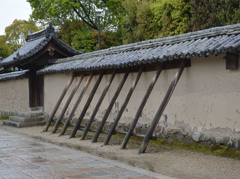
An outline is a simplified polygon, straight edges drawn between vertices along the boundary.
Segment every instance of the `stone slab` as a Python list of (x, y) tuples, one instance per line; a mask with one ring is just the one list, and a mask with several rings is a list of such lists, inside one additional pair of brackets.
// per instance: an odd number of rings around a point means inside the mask
[(41, 106), (37, 107), (33, 107), (29, 108), (32, 110), (30, 111), (34, 111), (37, 112), (35, 111), (42, 112), (43, 112), (43, 107)]
[(29, 127), (34, 126), (45, 125), (46, 122), (45, 121), (35, 122), (30, 122), (24, 123), (16, 122), (9, 120), (4, 120), (3, 123), (3, 125), (6, 125), (20, 128), (23, 127)]
[(26, 117), (34, 117), (43, 116), (44, 115), (43, 112), (37, 111), (30, 111), (26, 112), (19, 112), (18, 111), (17, 116)]
[(34, 117), (29, 117), (15, 116), (10, 116), (9, 119), (14, 122), (24, 123), (33, 122), (39, 122), (44, 120), (44, 116)]

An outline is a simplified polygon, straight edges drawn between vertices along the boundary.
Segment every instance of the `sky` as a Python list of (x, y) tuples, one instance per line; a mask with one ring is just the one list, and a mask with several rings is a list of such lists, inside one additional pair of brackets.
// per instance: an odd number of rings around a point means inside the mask
[(12, 24), (15, 19), (22, 20), (28, 20), (32, 11), (29, 3), (25, 0), (0, 0), (0, 35), (4, 35), (5, 33), (5, 28), (10, 25)]

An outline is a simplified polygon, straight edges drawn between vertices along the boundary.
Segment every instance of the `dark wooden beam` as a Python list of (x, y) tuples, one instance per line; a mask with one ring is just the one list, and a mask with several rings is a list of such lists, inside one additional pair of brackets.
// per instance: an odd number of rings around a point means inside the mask
[(64, 97), (66, 93), (71, 85), (74, 78), (74, 76), (73, 74), (67, 83), (58, 100), (50, 116), (49, 117), (45, 127), (42, 132), (44, 132), (48, 131), (50, 125), (56, 112), (62, 101), (62, 100)]
[(73, 98), (81, 83), (83, 81), (84, 75), (81, 75), (81, 76), (76, 83), (75, 87), (74, 88), (68, 98), (64, 106), (60, 115), (55, 123), (54, 128), (53, 126), (52, 134), (56, 133), (57, 130), (63, 118), (65, 113), (66, 113), (68, 107), (72, 100), (72, 98)]
[(78, 119), (72, 132), (69, 138), (71, 138), (75, 137), (77, 131), (80, 126), (81, 122), (82, 122), (83, 118), (84, 117), (87, 110), (90, 105), (92, 100), (94, 96), (101, 81), (104, 74), (104, 72), (102, 72), (99, 76), (91, 92), (85, 105), (84, 106), (84, 107)]
[(125, 109), (130, 99), (137, 84), (139, 80), (142, 73), (143, 67), (142, 65), (139, 69), (139, 70), (136, 77), (135, 78), (124, 101), (122, 105), (120, 110), (114, 120), (114, 122), (111, 127), (107, 136), (104, 142), (104, 145), (107, 145), (109, 142), (113, 133), (115, 133), (115, 129)]
[(143, 98), (137, 111), (133, 121), (132, 122), (129, 129), (127, 134), (124, 139), (121, 146), (121, 149), (125, 149), (130, 138), (137, 123), (139, 118), (146, 103), (152, 91), (153, 87), (154, 87), (157, 80), (162, 70), (162, 65), (161, 63), (158, 67), (158, 68), (155, 75), (154, 76), (145, 94)]
[(72, 119), (82, 99), (89, 85), (91, 80), (92, 80), (93, 75), (90, 75), (87, 80), (77, 100), (69, 116), (64, 124), (64, 125), (63, 129), (59, 135), (59, 136), (64, 135), (68, 127), (69, 126)]
[(123, 86), (124, 85), (129, 73), (129, 70), (127, 69), (115, 93), (111, 100), (109, 105), (107, 109), (99, 126), (98, 127), (98, 128), (96, 132), (92, 139), (92, 143), (97, 142), (97, 140), (100, 134), (107, 119), (117, 98), (119, 94), (120, 93)]
[(108, 90), (110, 86), (111, 85), (114, 78), (116, 74), (116, 70), (114, 70), (111, 76), (104, 89), (98, 101), (90, 118), (85, 129), (84, 130), (82, 137), (81, 135), (81, 140), (84, 140), (92, 124), (92, 122), (93, 122), (98, 111), (100, 106), (101, 106), (102, 102), (103, 101)]
[(161, 104), (160, 105), (158, 110), (145, 136), (138, 153), (144, 153), (155, 129), (159, 121), (161, 116), (162, 116), (163, 112), (167, 105), (170, 99), (177, 84), (181, 76), (185, 66), (185, 60), (182, 60), (180, 67), (177, 73), (176, 74), (174, 79), (170, 85), (166, 94)]
[(236, 54), (232, 54), (228, 53), (225, 57), (226, 61), (226, 69), (231, 70), (237, 70), (238, 68), (239, 60), (238, 59), (238, 55)]

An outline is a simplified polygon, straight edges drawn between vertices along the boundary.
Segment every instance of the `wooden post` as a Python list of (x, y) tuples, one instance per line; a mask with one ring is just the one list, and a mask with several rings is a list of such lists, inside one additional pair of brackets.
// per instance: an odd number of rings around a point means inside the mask
[(151, 138), (154, 131), (166, 106), (167, 106), (168, 102), (169, 101), (176, 86), (180, 78), (185, 66), (185, 60), (182, 60), (180, 67), (177, 73), (176, 74), (174, 79), (170, 85), (166, 94), (153, 120), (151, 125), (146, 134), (139, 150), (138, 154), (143, 153), (144, 153), (146, 149), (150, 139)]
[(125, 100), (122, 105), (120, 110), (117, 115), (112, 126), (111, 127), (111, 128), (104, 142), (104, 145), (107, 145), (109, 142), (113, 133), (115, 132), (115, 129), (125, 109), (129, 101), (136, 86), (139, 80), (143, 70), (143, 66), (142, 65), (139, 69), (138, 73), (132, 84), (132, 85), (125, 99)]
[(92, 140), (93, 143), (96, 142), (99, 136), (106, 121), (108, 117), (115, 102), (119, 94), (120, 93), (123, 86), (128, 76), (129, 72), (129, 70), (127, 70), (124, 75), (117, 89), (117, 90), (114, 95), (108, 107), (106, 112), (105, 113), (101, 122)]
[(64, 124), (63, 130), (61, 132), (58, 136), (65, 135), (63, 134), (67, 131), (66, 130), (70, 123), (80, 103), (89, 85), (91, 80), (92, 80), (93, 75), (90, 75), (87, 80), (85, 84), (83, 89), (82, 90), (74, 106), (68, 118)]
[(133, 122), (132, 122), (127, 134), (125, 137), (121, 146), (121, 149), (125, 149), (127, 145), (128, 141), (130, 138), (137, 123), (139, 118), (146, 103), (156, 82), (161, 72), (162, 68), (162, 64), (160, 64), (155, 75), (154, 76), (151, 83), (150, 84), (142, 101), (134, 118)]
[(85, 114), (93, 98), (100, 83), (102, 79), (104, 73), (102, 72), (101, 72), (91, 92), (85, 105), (80, 115), (80, 116), (77, 121), (76, 125), (75, 125), (73, 130), (69, 138), (71, 138), (75, 137), (77, 131), (80, 126), (80, 125)]
[(93, 122), (98, 111), (100, 106), (101, 106), (102, 101), (103, 101), (106, 94), (116, 74), (116, 70), (115, 68), (111, 76), (104, 89), (102, 93), (100, 98), (99, 99), (93, 112), (87, 124), (86, 128), (85, 128), (82, 137), (81, 135), (81, 140), (84, 140), (87, 134), (89, 129), (90, 129), (92, 122)]
[(79, 87), (84, 77), (84, 75), (83, 73), (77, 82), (75, 86), (67, 100), (65, 104), (59, 117), (55, 123), (54, 127), (53, 128), (52, 134), (56, 133), (57, 130), (61, 122), (68, 107), (72, 99)]
[[(88, 87), (93, 77), (93, 74), (90, 74), (84, 86), (83, 90), (82, 90), (80, 95), (76, 102), (74, 108), (73, 106), (73, 110), (72, 110), (70, 115), (64, 124), (64, 126), (60, 134), (59, 135), (59, 136), (64, 135), (64, 134), (66, 131), (68, 127), (69, 126), (73, 116), (80, 102), (80, 100), (81, 100), (84, 95), (84, 94)], [(81, 99), (79, 99), (80, 97)]]
[(64, 97), (67, 91), (71, 85), (74, 78), (74, 76), (73, 74), (67, 83), (63, 91), (62, 92), (62, 93), (57, 102), (49, 118), (48, 119), (47, 123), (46, 123), (45, 127), (42, 132), (44, 132), (48, 131), (50, 125), (56, 112)]

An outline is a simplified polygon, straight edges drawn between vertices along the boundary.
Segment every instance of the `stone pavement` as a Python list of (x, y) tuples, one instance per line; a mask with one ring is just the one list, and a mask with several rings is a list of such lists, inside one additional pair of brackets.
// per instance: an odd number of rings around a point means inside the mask
[(104, 179), (115, 178), (143, 179), (162, 178), (171, 178), (166, 176), (130, 166), (125, 164), (95, 156), (84, 152), (51, 144), (18, 134), (14, 134), (0, 129), (0, 179), (27, 179), (31, 178), (52, 179), (65, 179), (100, 178)]

